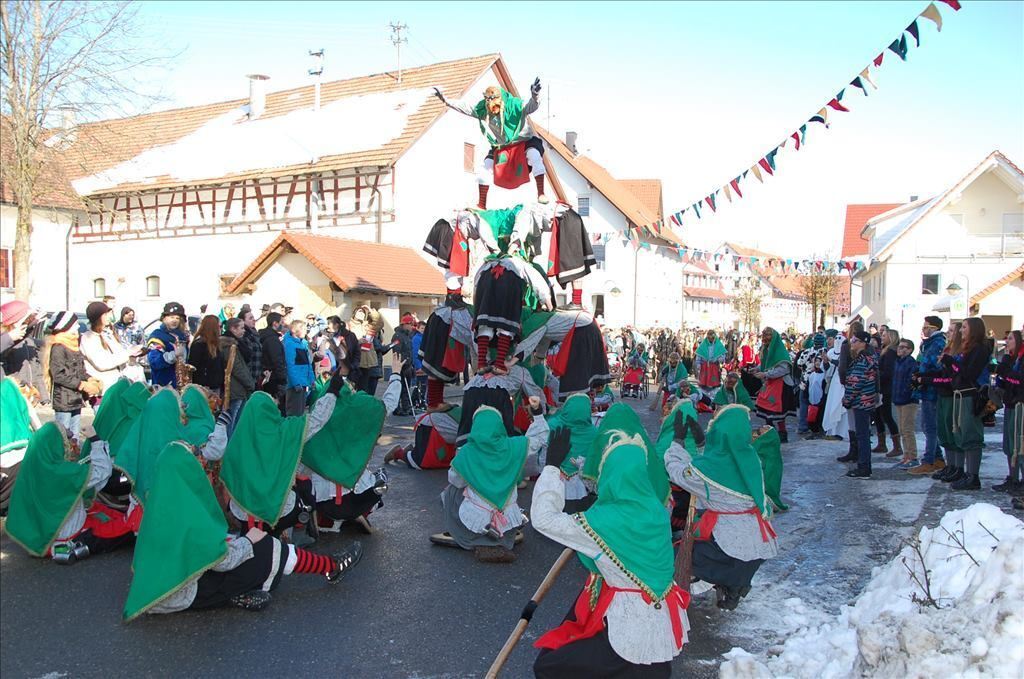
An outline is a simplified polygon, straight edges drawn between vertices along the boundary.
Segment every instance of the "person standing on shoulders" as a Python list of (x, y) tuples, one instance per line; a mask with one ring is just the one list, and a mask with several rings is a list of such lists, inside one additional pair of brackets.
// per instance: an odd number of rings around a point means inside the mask
[(174, 389), (178, 387), (175, 367), (176, 361), (187, 361), (188, 336), (185, 326), (186, 317), (184, 307), (176, 302), (169, 302), (164, 307), (161, 317), (161, 325), (154, 330), (149, 337), (147, 343), (148, 352), (147, 357), (152, 375), (152, 384), (159, 386), (171, 385)]

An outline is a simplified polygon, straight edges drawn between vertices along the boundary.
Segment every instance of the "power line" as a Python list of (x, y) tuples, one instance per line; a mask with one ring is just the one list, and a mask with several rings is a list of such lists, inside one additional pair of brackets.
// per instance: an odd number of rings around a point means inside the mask
[(408, 39), (402, 37), (402, 31), (408, 29), (407, 25), (401, 23), (391, 22), (389, 26), (392, 32), (391, 42), (396, 47), (397, 59), (397, 74), (398, 84), (401, 85), (402, 81), (401, 54), (401, 44), (408, 44)]

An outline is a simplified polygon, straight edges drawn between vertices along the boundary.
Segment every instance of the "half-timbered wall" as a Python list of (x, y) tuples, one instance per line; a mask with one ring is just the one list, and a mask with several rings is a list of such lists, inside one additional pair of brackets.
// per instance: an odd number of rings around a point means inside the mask
[(290, 229), (316, 229), (320, 227), (387, 224), (395, 220), (393, 171), (389, 168), (368, 168), (355, 171), (320, 173), (312, 175), (240, 180), (211, 187), (181, 187), (165, 190), (92, 196), (94, 207), (73, 233), (74, 242), (83, 242), (275, 231)]

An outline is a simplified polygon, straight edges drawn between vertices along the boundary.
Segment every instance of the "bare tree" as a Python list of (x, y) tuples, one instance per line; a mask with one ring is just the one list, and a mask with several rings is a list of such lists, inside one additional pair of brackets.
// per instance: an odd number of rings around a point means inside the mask
[(745, 330), (756, 330), (760, 328), (762, 297), (759, 279), (753, 275), (740, 281), (737, 287), (737, 292), (732, 299), (732, 305), (735, 312), (739, 317)]
[(811, 320), (812, 328), (817, 325), (825, 325), (826, 312), (833, 306), (835, 294), (839, 287), (838, 275), (831, 269), (821, 268), (812, 265), (811, 272), (800, 276), (800, 285), (807, 301), (811, 307)]
[(137, 8), (132, 2), (93, 2), (70, 0), (1, 0), (0, 5), (0, 84), (3, 90), (0, 110), (4, 117), (4, 182), (9, 186), (18, 208), (14, 258), (16, 294), (26, 300), (30, 289), (29, 271), (33, 204), (45, 189), (40, 179), (64, 176), (59, 158), (61, 146), (80, 141), (71, 130), (60, 130), (56, 121), (63, 111), (76, 111), (90, 118), (123, 114), (143, 100), (155, 101), (155, 96), (143, 94), (136, 77), (141, 67), (151, 66), (165, 58), (141, 44), (142, 33), (136, 21)]

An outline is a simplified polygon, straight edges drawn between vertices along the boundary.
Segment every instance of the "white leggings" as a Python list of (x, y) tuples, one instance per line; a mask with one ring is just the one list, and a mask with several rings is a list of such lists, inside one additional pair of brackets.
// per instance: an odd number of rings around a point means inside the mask
[[(526, 148), (526, 154), (527, 162), (534, 177), (542, 176), (546, 173), (546, 169), (543, 163), (541, 153), (537, 150), (533, 148)], [(485, 158), (483, 164), (484, 172), (478, 175), (477, 179), (479, 184), (489, 184), (490, 180), (493, 176), (493, 169), (494, 163), (492, 158)]]

